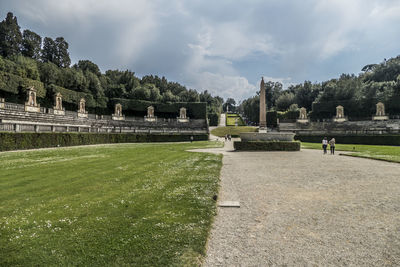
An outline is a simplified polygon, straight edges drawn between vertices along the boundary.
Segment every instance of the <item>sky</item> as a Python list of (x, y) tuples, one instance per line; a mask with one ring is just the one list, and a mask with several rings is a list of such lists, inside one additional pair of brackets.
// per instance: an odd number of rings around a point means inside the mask
[(165, 77), (170, 81), (175, 81), (198, 91), (206, 90), (225, 99), (229, 97), (239, 101), (255, 95), (262, 76), (266, 80), (283, 82), (284, 88), (306, 81), (319, 82), (338, 77), (343, 73), (360, 73), (363, 66), (400, 55), (400, 1), (395, 0), (190, 0), (36, 0), (0, 0), (0, 16), (3, 20), (9, 11), (14, 13), (22, 29), (29, 29), (44, 37), (64, 37), (68, 43), (72, 63), (88, 59), (97, 64), (104, 73), (107, 69), (132, 70), (140, 77), (151, 74)]

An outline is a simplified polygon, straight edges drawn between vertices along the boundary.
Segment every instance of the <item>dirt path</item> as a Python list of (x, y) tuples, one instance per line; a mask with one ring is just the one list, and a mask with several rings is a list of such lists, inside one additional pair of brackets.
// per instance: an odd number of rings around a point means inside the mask
[(269, 266), (273, 265), (306, 266), (341, 266), (345, 265), (366, 266), (400, 265), (400, 164), (365, 159), (326, 155), (322, 155), (322, 151), (304, 150), (300, 152), (229, 152), (233, 146), (228, 142), (224, 149), (210, 149), (205, 151), (224, 154), (219, 201), (233, 200), (240, 201), (241, 208), (218, 208), (218, 214), (215, 220), (208, 245), (204, 266)]

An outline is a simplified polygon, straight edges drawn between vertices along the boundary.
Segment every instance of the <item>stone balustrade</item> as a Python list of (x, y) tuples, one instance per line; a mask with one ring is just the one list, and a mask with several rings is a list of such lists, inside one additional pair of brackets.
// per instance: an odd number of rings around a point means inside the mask
[(208, 127), (205, 119), (191, 120), (184, 124), (180, 123), (175, 119), (169, 118), (160, 118), (154, 122), (145, 121), (143, 117), (126, 117), (125, 120), (112, 120), (111, 115), (102, 115), (88, 114), (87, 118), (78, 117), (78, 112), (70, 111), (65, 111), (65, 115), (61, 116), (53, 113), (53, 109), (46, 109), (41, 106), (41, 112), (26, 112), (23, 105), (4, 102), (4, 108), (0, 108), (0, 131), (17, 132), (83, 132), (106, 133), (171, 133), (200, 134), (208, 133)]

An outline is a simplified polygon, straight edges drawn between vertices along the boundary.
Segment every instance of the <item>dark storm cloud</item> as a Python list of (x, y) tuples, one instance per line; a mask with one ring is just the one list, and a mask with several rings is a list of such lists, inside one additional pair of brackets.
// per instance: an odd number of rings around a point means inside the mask
[(70, 53), (74, 62), (80, 59), (90, 59), (99, 65), (103, 71), (110, 69), (130, 69), (140, 75), (157, 74), (199, 90), (207, 89), (218, 95), (240, 99), (254, 94), (261, 75), (287, 84), (301, 82), (305, 80), (319, 81), (338, 76), (341, 72), (356, 73), (366, 64), (380, 61), (399, 54), (400, 28), (394, 26), (399, 24), (400, 5), (398, 1), (359, 0), (347, 1), (343, 0), (267, 1), (230, 1), (226, 0), (212, 1), (154, 0), (117, 1), (71, 0), (57, 1), (49, 0), (14, 0), (0, 3), (1, 16), (4, 18), (7, 11), (12, 11), (18, 18), (20, 25), (44, 36), (64, 36), (70, 45)]

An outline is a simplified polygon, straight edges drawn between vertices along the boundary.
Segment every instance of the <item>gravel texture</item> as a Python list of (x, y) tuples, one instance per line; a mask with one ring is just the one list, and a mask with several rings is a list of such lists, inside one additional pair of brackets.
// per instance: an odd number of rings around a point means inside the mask
[(334, 155), (323, 155), (321, 150), (303, 150), (299, 152), (232, 152), (232, 142), (227, 142), (224, 149), (209, 149), (204, 151), (224, 154), (221, 178), (221, 185), (218, 201), (240, 201), (241, 208), (219, 208), (210, 234), (204, 266), (272, 266), (276, 265), (299, 266), (400, 266), (400, 164)]

